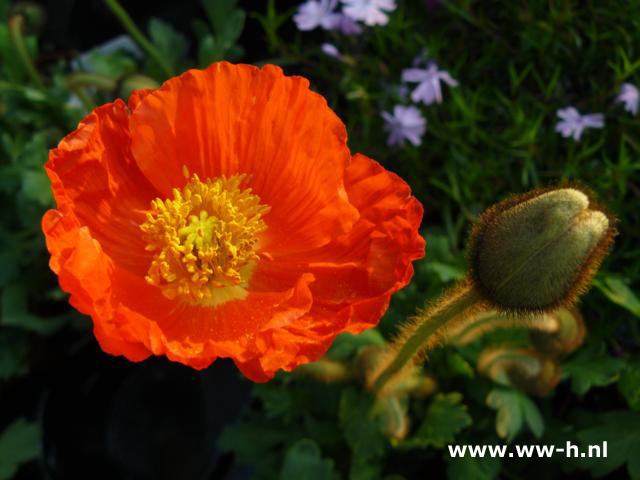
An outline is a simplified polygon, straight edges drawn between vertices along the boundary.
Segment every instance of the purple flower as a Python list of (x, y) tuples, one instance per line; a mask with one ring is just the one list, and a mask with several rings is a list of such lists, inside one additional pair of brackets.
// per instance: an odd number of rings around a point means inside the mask
[(385, 121), (384, 129), (389, 132), (389, 136), (387, 140), (387, 145), (391, 146), (396, 145), (404, 145), (405, 139), (417, 146), (421, 144), (422, 137), (426, 130), (426, 121), (419, 109), (414, 106), (408, 106), (396, 105), (393, 111), (393, 115), (388, 112), (382, 112), (381, 115)]
[(458, 82), (450, 76), (449, 72), (438, 70), (436, 63), (431, 63), (427, 69), (413, 68), (403, 70), (402, 75), (402, 80), (406, 82), (413, 82), (419, 84), (414, 90), (411, 95), (412, 100), (416, 102), (421, 101), (428, 105), (434, 102), (440, 103), (442, 100), (442, 94), (440, 82), (442, 81), (450, 86), (454, 87), (458, 86)]
[(361, 34), (363, 30), (361, 25), (356, 22), (352, 17), (339, 13), (335, 15), (336, 19), (332, 29), (337, 30), (346, 35), (356, 35)]
[(339, 14), (333, 12), (337, 4), (337, 0), (310, 0), (299, 6), (297, 13), (292, 17), (299, 30), (305, 31), (312, 30), (319, 26), (325, 29), (332, 29), (339, 20)]
[(626, 83), (621, 86), (619, 95), (616, 97), (616, 101), (624, 104), (625, 110), (629, 112), (633, 115), (637, 114), (639, 99), (639, 91), (634, 85), (629, 83)]
[(557, 110), (557, 115), (561, 120), (556, 124), (555, 131), (559, 132), (564, 138), (572, 136), (575, 141), (579, 140), (585, 128), (602, 128), (604, 125), (604, 116), (600, 113), (595, 113), (582, 115), (573, 107), (569, 107)]
[(393, 11), (396, 7), (395, 0), (342, 0), (344, 14), (356, 20), (362, 21), (367, 25), (371, 26), (376, 25), (385, 25), (388, 21), (388, 17), (385, 11)]
[(332, 44), (328, 43), (324, 43), (321, 45), (321, 49), (326, 55), (339, 59), (341, 59), (342, 56), (337, 48)]

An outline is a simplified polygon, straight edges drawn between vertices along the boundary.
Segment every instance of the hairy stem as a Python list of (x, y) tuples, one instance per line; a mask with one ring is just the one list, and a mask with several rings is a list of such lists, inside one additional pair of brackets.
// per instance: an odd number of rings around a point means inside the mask
[(381, 391), (385, 384), (409, 362), (428, 346), (430, 338), (435, 334), (439, 334), (445, 325), (451, 320), (461, 316), (472, 307), (481, 302), (481, 297), (472, 286), (465, 286), (449, 297), (444, 299), (433, 308), (428, 310), (418, 318), (415, 328), (408, 336), (403, 338), (401, 346), (396, 351), (394, 357), (391, 361), (377, 377), (373, 383), (373, 391)]

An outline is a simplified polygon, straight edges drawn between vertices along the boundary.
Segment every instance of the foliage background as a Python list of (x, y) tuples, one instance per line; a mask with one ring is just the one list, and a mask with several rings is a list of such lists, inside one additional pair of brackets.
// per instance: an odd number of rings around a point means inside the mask
[[(636, 293), (640, 284), (640, 120), (613, 102), (622, 82), (640, 83), (640, 2), (633, 0), (583, 1), (400, 1), (387, 26), (370, 27), (356, 37), (323, 31), (299, 32), (291, 19), (299, 2), (211, 0), (175, 3), (159, 2), (151, 13), (137, 2), (122, 2), (157, 54), (153, 57), (143, 48), (105, 53), (92, 47), (126, 31), (104, 1), (36, 3), (0, 1), (0, 346), (0, 478), (88, 478), (118, 478), (415, 479), (428, 475), (451, 479), (584, 478), (589, 475), (640, 479), (640, 301)], [(479, 373), (476, 361), (486, 348), (526, 346), (531, 342), (526, 330), (496, 330), (462, 347), (446, 345), (431, 354), (424, 371), (438, 386), (431, 395), (406, 399), (400, 411), (412, 422), (405, 439), (390, 439), (379, 419), (369, 414), (372, 400), (357, 381), (324, 384), (299, 373), (281, 375), (268, 384), (249, 386), (222, 362), (200, 376), (159, 358), (138, 366), (102, 354), (93, 340), (90, 321), (71, 309), (48, 267), (39, 218), (53, 203), (43, 167), (48, 152), (93, 107), (193, 67), (203, 67), (219, 59), (256, 64), (276, 63), (288, 73), (306, 76), (348, 126), (350, 148), (374, 158), (406, 179), (425, 208), (426, 258), (416, 263), (413, 282), (394, 297), (390, 309), (375, 332), (337, 340), (328, 357), (351, 363), (364, 346), (379, 345), (394, 332), (397, 325), (465, 273), (464, 242), (471, 223), (482, 210), (510, 193), (567, 181), (584, 183), (620, 219), (615, 246), (579, 307), (588, 330), (583, 346), (560, 359), (561, 382), (546, 396), (533, 396), (525, 386), (498, 382)], [(445, 90), (443, 103), (420, 108), (429, 123), (421, 146), (388, 147), (380, 113), (404, 101), (398, 93), (401, 74), (424, 49), (461, 84)], [(608, 458), (451, 459), (446, 444), (598, 444), (609, 441)], [(587, 131), (578, 143), (555, 133), (556, 111), (570, 104), (584, 112), (604, 112), (605, 129)], [(122, 456), (114, 445), (153, 444), (151, 435), (162, 438), (155, 447)], [(197, 435), (206, 437), (212, 448), (177, 448)], [(198, 405), (193, 418), (170, 420), (192, 400)], [(343, 53), (342, 61), (325, 55), (319, 47), (330, 41)], [(142, 390), (123, 389), (133, 378), (141, 380)], [(122, 402), (136, 406), (125, 414), (113, 406)], [(140, 428), (126, 428), (112, 438), (115, 426), (137, 424)], [(158, 382), (147, 385), (152, 371)]]

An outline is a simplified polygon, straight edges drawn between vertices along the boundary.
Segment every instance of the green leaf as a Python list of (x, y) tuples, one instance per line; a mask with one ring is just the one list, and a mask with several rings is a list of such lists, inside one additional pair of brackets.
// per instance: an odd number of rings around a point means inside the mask
[(224, 55), (221, 46), (212, 35), (208, 34), (202, 39), (199, 46), (198, 55), (199, 62), (201, 66), (206, 67), (212, 63), (223, 59)]
[(27, 292), (23, 284), (11, 284), (2, 290), (2, 312), (1, 323), (5, 325), (18, 327), (29, 331), (33, 331), (44, 335), (52, 333), (60, 328), (66, 322), (65, 318), (58, 317), (45, 319), (29, 313), (27, 309)]
[(277, 424), (261, 423), (254, 420), (246, 420), (227, 426), (219, 437), (218, 444), (222, 450), (234, 452), (241, 464), (258, 465), (262, 463), (275, 463), (274, 467), (276, 472), (280, 469), (281, 456), (278, 452), (282, 445), (298, 435), (300, 431), (280, 428)]
[(536, 404), (525, 394), (520, 394), (520, 400), (525, 421), (531, 431), (536, 438), (540, 438), (544, 432), (544, 420)]
[(292, 399), (289, 390), (285, 388), (280, 384), (268, 384), (259, 384), (254, 387), (253, 393), (255, 397), (260, 399), (265, 410), (265, 414), (266, 418), (273, 418), (286, 416), (292, 409)]
[(39, 456), (41, 448), (41, 432), (39, 424), (28, 422), (23, 418), (19, 418), (13, 422), (4, 430), (0, 436), (0, 480), (7, 480), (12, 478), (20, 465), (34, 459)]
[(228, 19), (235, 9), (238, 0), (203, 0), (202, 5), (213, 29), (216, 34), (220, 34), (223, 30)]
[(340, 361), (349, 359), (354, 355), (362, 348), (368, 346), (376, 346), (380, 347), (384, 346), (386, 342), (378, 330), (374, 329), (370, 329), (356, 335), (345, 333), (337, 336), (330, 349), (327, 353), (327, 357), (331, 359)]
[(0, 380), (6, 380), (23, 375), (28, 372), (27, 357), (29, 350), (29, 340), (27, 335), (23, 332), (11, 329), (0, 329)]
[(600, 457), (586, 457), (580, 459), (579, 466), (590, 471), (593, 476), (603, 476), (626, 464), (628, 472), (632, 480), (640, 480), (640, 413), (624, 411), (611, 411), (594, 417), (595, 425), (578, 432), (577, 436), (582, 444), (580, 450), (587, 453), (590, 445), (599, 445), (602, 450), (603, 442), (607, 441), (607, 456), (603, 457), (602, 452)]
[(373, 401), (370, 395), (354, 388), (349, 388), (344, 390), (341, 396), (339, 410), (339, 422), (345, 438), (352, 452), (350, 471), (350, 479), (355, 480), (375, 479), (379, 478), (379, 468), (377, 464), (384, 453), (387, 442), (372, 413)]
[(15, 275), (19, 272), (20, 264), (20, 259), (16, 252), (9, 247), (7, 250), (0, 252), (0, 265), (2, 265), (2, 268), (0, 268), (0, 287), (4, 286), (12, 280)]
[(53, 198), (50, 182), (44, 170), (25, 170), (22, 174), (22, 191), (25, 198), (35, 202), (43, 206), (47, 206), (51, 205)]
[(497, 457), (492, 457), (488, 455), (484, 457), (472, 457), (468, 454), (463, 457), (452, 457), (448, 454), (446, 458), (447, 466), (447, 476), (449, 480), (492, 480), (497, 479), (500, 472), (501, 466), (501, 460)]
[(638, 317), (640, 317), (640, 300), (636, 294), (625, 284), (621, 278), (609, 275), (608, 275), (601, 279), (594, 280), (594, 285), (601, 291), (614, 303), (626, 309)]
[(578, 395), (583, 395), (593, 387), (597, 387), (606, 386), (616, 381), (618, 375), (625, 366), (625, 362), (621, 359), (615, 358), (608, 355), (605, 350), (604, 344), (592, 345), (582, 349), (563, 366), (563, 370), (571, 379), (573, 392)]
[(454, 374), (461, 375), (468, 378), (473, 378), (475, 375), (475, 370), (471, 365), (461, 354), (456, 351), (447, 352), (447, 365), (450, 371)]
[(222, 29), (218, 33), (218, 38), (222, 45), (225, 52), (234, 45), (242, 33), (246, 18), (246, 13), (242, 10), (234, 10), (227, 18)]
[(185, 36), (177, 31), (169, 24), (157, 18), (152, 18), (149, 22), (149, 34), (152, 42), (156, 46), (160, 53), (176, 71), (181, 70), (181, 66), (188, 52), (188, 42)]
[(629, 406), (633, 410), (640, 411), (640, 361), (636, 360), (635, 362), (631, 363), (622, 371), (617, 385), (619, 391), (626, 400)]
[(438, 277), (441, 282), (445, 283), (462, 278), (465, 274), (464, 263), (461, 256), (457, 256), (452, 252), (448, 238), (444, 235), (438, 234), (426, 234), (426, 240), (430, 254), (420, 265), (421, 270), (434, 273)]
[(497, 388), (490, 391), (486, 399), (486, 403), (490, 407), (497, 410), (496, 423), (496, 431), (500, 437), (506, 439), (507, 442), (511, 442), (520, 431), (525, 424), (526, 424), (534, 435), (539, 438), (544, 433), (544, 422), (537, 406), (527, 395), (522, 392), (510, 389)]
[(472, 424), (471, 416), (468, 414), (466, 405), (462, 403), (462, 396), (458, 391), (446, 394), (438, 394), (431, 403), (429, 407), (422, 423), (412, 438), (401, 444), (403, 446), (425, 448), (423, 447), (433, 446), (437, 448), (443, 448), (445, 445), (453, 443), (456, 434)]
[(92, 52), (89, 57), (89, 63), (92, 70), (101, 75), (111, 78), (115, 78), (135, 72), (137, 67), (136, 62), (129, 52), (121, 49), (107, 53), (98, 50)]
[(302, 439), (297, 442), (287, 450), (280, 476), (282, 480), (298, 479), (313, 480), (331, 480), (333, 473), (333, 461), (328, 459), (322, 459), (321, 452), (319, 446), (313, 441), (309, 439)]

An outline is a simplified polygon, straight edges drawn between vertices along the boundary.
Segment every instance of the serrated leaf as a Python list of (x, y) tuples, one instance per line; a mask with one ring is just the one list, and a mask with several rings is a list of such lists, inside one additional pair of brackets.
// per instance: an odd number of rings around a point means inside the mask
[(228, 18), (235, 9), (238, 0), (202, 0), (202, 5), (208, 18), (210, 23), (213, 28), (215, 33), (217, 34), (221, 33), (224, 28)]
[(520, 396), (520, 400), (522, 407), (524, 419), (530, 430), (536, 438), (540, 438), (544, 432), (544, 420), (537, 406), (527, 395), (521, 394)]
[(34, 331), (44, 335), (52, 333), (60, 328), (65, 322), (65, 318), (42, 318), (29, 313), (27, 309), (27, 294), (26, 290), (22, 284), (13, 284), (4, 288), (2, 292), (2, 311), (1, 323), (5, 325), (17, 327), (30, 331)]
[(457, 351), (452, 351), (447, 353), (447, 364), (451, 372), (455, 374), (461, 375), (468, 378), (473, 378), (475, 375), (475, 370), (467, 360), (461, 355)]
[(354, 480), (373, 480), (379, 478), (379, 460), (384, 453), (387, 442), (372, 413), (373, 401), (370, 395), (365, 392), (352, 388), (344, 389), (340, 399), (339, 414), (339, 421), (345, 439), (351, 450), (350, 478)]
[(233, 46), (243, 32), (246, 17), (246, 13), (242, 10), (235, 10), (227, 17), (222, 28), (218, 33), (218, 39), (222, 42), (225, 52), (232, 46)]
[(456, 392), (445, 394), (438, 394), (431, 403), (421, 424), (414, 436), (400, 445), (410, 447), (418, 447), (422, 448), (430, 446), (442, 449), (445, 445), (453, 443), (455, 435), (472, 423), (471, 416), (468, 414), (466, 405), (462, 403), (462, 395)]
[(535, 436), (539, 438), (544, 431), (544, 422), (537, 406), (527, 395), (522, 392), (510, 389), (497, 388), (488, 393), (486, 400), (487, 405), (497, 411), (496, 422), (496, 431), (500, 437), (506, 439), (507, 442), (511, 442), (520, 431), (525, 424), (526, 424)]
[(631, 409), (640, 411), (640, 361), (636, 361), (628, 365), (621, 373), (617, 385), (619, 391), (626, 400)]
[(115, 78), (135, 72), (137, 67), (136, 62), (129, 52), (122, 50), (116, 50), (108, 53), (104, 53), (98, 50), (90, 54), (88, 58), (88, 62), (91, 70), (97, 73), (110, 78)]
[(640, 480), (640, 413), (624, 411), (611, 411), (594, 417), (595, 425), (578, 432), (577, 436), (581, 443), (581, 452), (587, 452), (590, 445), (599, 445), (602, 451), (603, 442), (607, 440), (607, 456), (580, 458), (580, 467), (589, 470), (592, 475), (596, 477), (605, 475), (626, 464), (631, 480)]
[(203, 37), (199, 45), (198, 54), (199, 63), (204, 67), (205, 67), (214, 62), (222, 60), (224, 56), (220, 43), (210, 34)]
[(0, 380), (6, 380), (23, 375), (28, 372), (27, 357), (29, 350), (29, 341), (27, 335), (19, 331), (7, 329), (2, 329), (0, 332)]
[(43, 206), (51, 205), (53, 198), (50, 182), (44, 171), (36, 170), (25, 170), (22, 174), (22, 192), (25, 198), (31, 201), (33, 201)]
[(450, 480), (493, 480), (497, 478), (500, 472), (501, 466), (501, 462), (500, 458), (488, 456), (482, 457), (472, 457), (468, 454), (463, 457), (452, 457), (448, 454), (446, 458), (447, 466), (447, 478)]
[(626, 309), (638, 317), (640, 317), (640, 298), (625, 284), (621, 278), (609, 275), (607, 275), (601, 280), (599, 279), (593, 283), (599, 289), (614, 303)]
[(385, 340), (378, 330), (371, 329), (356, 335), (345, 333), (337, 336), (327, 354), (328, 358), (339, 361), (346, 360), (350, 358), (357, 353), (360, 348), (368, 346), (376, 346), (381, 347), (386, 344)]
[(20, 465), (34, 459), (40, 454), (41, 446), (41, 430), (38, 424), (26, 421), (23, 417), (11, 423), (0, 435), (0, 480), (7, 480), (12, 478)]
[(616, 381), (618, 375), (625, 366), (625, 362), (621, 359), (612, 357), (607, 354), (603, 344), (599, 344), (581, 349), (575, 356), (562, 366), (563, 370), (571, 379), (573, 392), (578, 395), (583, 395), (592, 388), (606, 386)]
[(269, 384), (260, 384), (255, 386), (253, 392), (254, 396), (260, 399), (265, 410), (265, 414), (266, 418), (274, 418), (284, 416), (291, 410), (292, 402), (291, 396), (288, 390), (277, 384), (273, 385)]
[(221, 449), (228, 451), (233, 451), (241, 463), (252, 464), (257, 464), (264, 460), (266, 457), (273, 456), (278, 446), (294, 438), (299, 433), (296, 431), (286, 430), (278, 427), (278, 425), (263, 424), (253, 421), (243, 421), (227, 426), (223, 431), (218, 440), (218, 444)]
[(451, 250), (448, 238), (444, 235), (436, 234), (427, 234), (425, 239), (429, 249), (430, 255), (420, 265), (421, 270), (428, 272), (432, 272), (437, 275), (441, 282), (445, 283), (462, 278), (465, 273), (463, 261), (461, 257), (455, 255)]
[(18, 255), (17, 256), (14, 250), (13, 251), (10, 249), (0, 252), (0, 265), (2, 265), (2, 268), (0, 268), (0, 288), (3, 287), (12, 280), (15, 275), (19, 272), (20, 263), (20, 259)]
[(186, 57), (188, 50), (188, 42), (185, 36), (176, 30), (169, 24), (157, 18), (152, 18), (149, 22), (149, 33), (151, 40), (157, 48), (161, 54), (176, 71), (181, 70), (180, 66)]
[(282, 480), (298, 479), (313, 480), (331, 480), (333, 473), (333, 461), (328, 459), (323, 459), (321, 453), (319, 446), (313, 441), (309, 439), (302, 439), (295, 443), (287, 450), (280, 476)]

